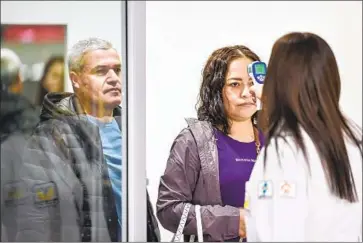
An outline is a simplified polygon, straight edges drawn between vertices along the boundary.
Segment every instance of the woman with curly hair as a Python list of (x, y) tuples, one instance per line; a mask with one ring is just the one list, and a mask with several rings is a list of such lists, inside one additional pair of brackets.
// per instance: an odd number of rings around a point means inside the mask
[(253, 82), (249, 76), (247, 70), (248, 65), (254, 61), (260, 61), (259, 57), (248, 48), (240, 45), (224, 47), (214, 51), (208, 60), (204, 68), (197, 109), (198, 119), (187, 119), (188, 127), (182, 130), (175, 140), (172, 146), (164, 175), (161, 178), (157, 203), (157, 215), (164, 228), (173, 232), (177, 230), (186, 203), (192, 204), (188, 215), (184, 230), (185, 240), (189, 241), (190, 235), (197, 235), (197, 230), (195, 214), (195, 205), (200, 205), (204, 241), (240, 241), (246, 237), (245, 230), (244, 216), (245, 182), (248, 181), (257, 156), (264, 142), (262, 134), (257, 128), (255, 121), (257, 108), (255, 95), (251, 89)]

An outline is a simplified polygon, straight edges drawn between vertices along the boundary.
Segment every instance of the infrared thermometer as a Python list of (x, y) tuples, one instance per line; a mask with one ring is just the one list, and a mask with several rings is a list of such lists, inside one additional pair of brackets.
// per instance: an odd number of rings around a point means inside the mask
[[(253, 81), (255, 86), (260, 89), (261, 89), (265, 79), (267, 71), (267, 67), (266, 63), (259, 61), (255, 61), (248, 65), (248, 73), (250, 77), (251, 77)], [(257, 109), (261, 109), (261, 105), (260, 100), (257, 99)]]
[(254, 85), (262, 85), (264, 82), (266, 76), (267, 70), (267, 68), (266, 63), (258, 61), (255, 61), (248, 65), (248, 72), (249, 76), (253, 79), (254, 83)]

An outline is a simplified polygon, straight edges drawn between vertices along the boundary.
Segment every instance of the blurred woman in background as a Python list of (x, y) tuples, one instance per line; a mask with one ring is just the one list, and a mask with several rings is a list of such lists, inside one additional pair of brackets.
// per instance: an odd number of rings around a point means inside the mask
[(49, 92), (63, 92), (64, 90), (64, 71), (65, 65), (63, 56), (53, 56), (46, 62), (42, 76), (39, 83), (40, 84), (38, 96), (38, 100), (37, 105), (41, 106), (45, 95)]
[(339, 107), (341, 83), (337, 62), (332, 50), (324, 39), (314, 34), (297, 32), (288, 34), (277, 40), (274, 44), (262, 93), (262, 107), (260, 125), (265, 129), (266, 143), (253, 169), (247, 189), (250, 196), (250, 215), (247, 219), (247, 236), (249, 241), (279, 242), (311, 242), (315, 241), (338, 242), (362, 242), (362, 129), (346, 118)]

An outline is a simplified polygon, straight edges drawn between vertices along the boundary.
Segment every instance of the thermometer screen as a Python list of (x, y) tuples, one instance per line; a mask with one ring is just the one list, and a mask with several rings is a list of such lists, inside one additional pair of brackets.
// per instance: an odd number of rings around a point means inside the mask
[(257, 64), (255, 67), (256, 74), (266, 74), (266, 72), (265, 65), (261, 64)]

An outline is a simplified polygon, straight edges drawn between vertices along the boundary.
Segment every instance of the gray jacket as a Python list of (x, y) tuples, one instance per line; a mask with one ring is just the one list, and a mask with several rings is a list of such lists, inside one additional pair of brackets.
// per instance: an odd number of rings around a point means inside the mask
[[(239, 237), (239, 225), (240, 213), (239, 209), (231, 206), (222, 206), (219, 179), (218, 153), (212, 126), (209, 122), (201, 121), (194, 119), (187, 119), (188, 127), (182, 130), (175, 140), (172, 146), (164, 175), (161, 178), (157, 203), (157, 215), (160, 222), (165, 229), (176, 232), (185, 204), (190, 201), (193, 205), (201, 205), (201, 209), (203, 232), (205, 241), (223, 241)], [(184, 231), (185, 235), (197, 235), (197, 229), (195, 217), (195, 207), (192, 206), (190, 210)]]
[[(2, 240), (12, 242), (63, 241), (81, 241), (79, 228), (77, 207), (73, 206), (76, 201), (80, 208), (82, 200), (82, 187), (69, 166), (65, 165), (62, 159), (53, 154), (37, 150), (30, 149), (23, 146), (27, 143), (21, 135), (14, 135), (7, 140), (1, 147), (1, 171), (2, 195), (1, 199), (2, 235)], [(14, 146), (18, 146), (15, 154)]]
[[(8, 241), (30, 241), (75, 242), (84, 241), (113, 242), (117, 241), (117, 216), (115, 202), (106, 164), (103, 154), (101, 141), (98, 128), (89, 122), (82, 115), (82, 111), (77, 98), (72, 93), (50, 93), (45, 97), (41, 117), (41, 122), (34, 130), (31, 137), (18, 148), (19, 152), (16, 158), (12, 152), (11, 148), (24, 139), (13, 136), (2, 145), (1, 162), (2, 197), (1, 204), (2, 228), (6, 233)], [(120, 108), (114, 110), (114, 116), (121, 114)]]

